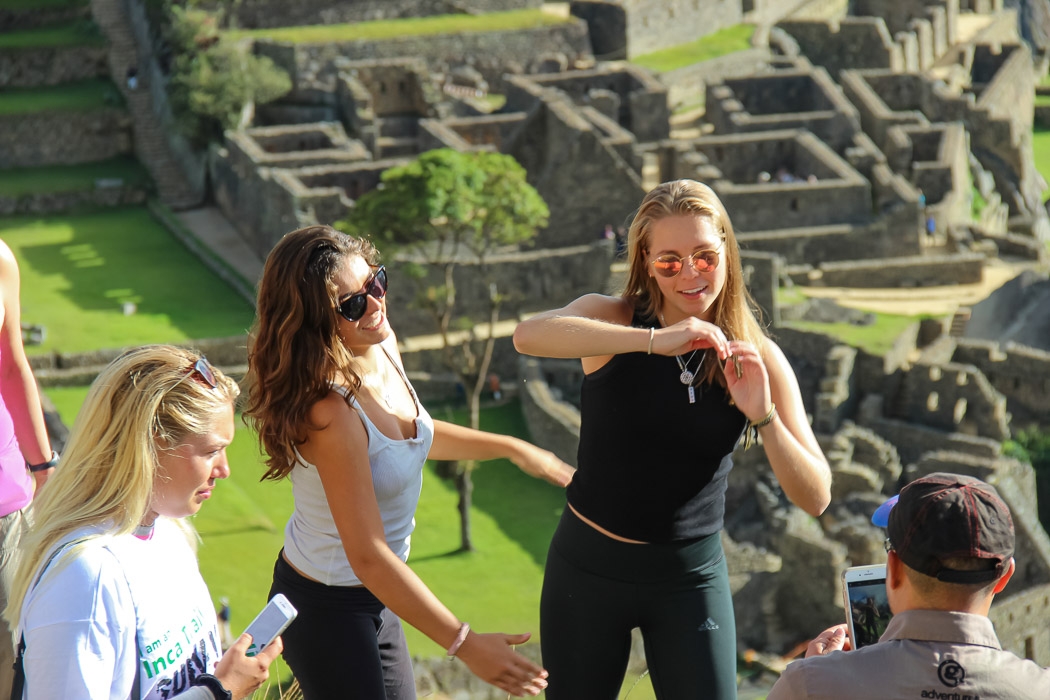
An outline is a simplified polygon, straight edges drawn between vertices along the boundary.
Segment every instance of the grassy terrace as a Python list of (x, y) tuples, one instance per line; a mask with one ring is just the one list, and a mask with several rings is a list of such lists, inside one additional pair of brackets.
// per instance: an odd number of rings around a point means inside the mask
[(918, 321), (922, 317), (876, 313), (875, 323), (865, 326), (846, 323), (825, 323), (798, 321), (784, 324), (791, 327), (832, 336), (849, 345), (863, 349), (875, 355), (882, 355), (892, 348), (893, 344), (909, 325)]
[[(0, 34), (0, 49), (50, 48), (88, 45), (93, 46), (99, 46), (104, 45), (105, 41), (95, 24), (89, 20), (79, 20), (72, 22), (22, 30)], [(0, 6), (3, 10), (9, 8)]]
[(0, 196), (18, 196), (34, 193), (72, 192), (93, 189), (98, 179), (119, 179), (130, 184), (141, 184), (149, 181), (149, 174), (135, 158), (127, 157), (92, 163), (67, 166), (51, 166), (27, 168), (0, 169)]
[[(252, 307), (203, 266), (142, 207), (124, 207), (77, 215), (12, 217), (0, 219), (0, 236), (12, 248), (21, 266), (22, 321), (46, 325), (46, 343), (26, 348), (31, 355), (52, 351), (77, 352), (143, 343), (178, 342), (201, 338), (224, 337), (245, 333), (253, 317)], [(124, 315), (122, 304), (130, 301), (138, 307), (135, 314)]]
[(90, 0), (0, 0), (0, 10), (53, 9), (79, 7), (86, 7), (90, 4)]
[(521, 30), (568, 23), (574, 20), (531, 9), (475, 15), (442, 15), (420, 18), (412, 18), (341, 24), (248, 30), (232, 30), (226, 34), (232, 38), (261, 38), (296, 43), (319, 43), (399, 39), (403, 37)]
[(682, 44), (633, 58), (631, 63), (659, 72), (666, 72), (750, 48), (752, 36), (756, 28), (752, 25), (740, 24), (729, 27), (690, 43)]
[(0, 116), (15, 114), (27, 114), (50, 111), (82, 111), (112, 106), (123, 105), (123, 99), (115, 85), (108, 80), (94, 79), (51, 86), (27, 88), (11, 88), (0, 91)]

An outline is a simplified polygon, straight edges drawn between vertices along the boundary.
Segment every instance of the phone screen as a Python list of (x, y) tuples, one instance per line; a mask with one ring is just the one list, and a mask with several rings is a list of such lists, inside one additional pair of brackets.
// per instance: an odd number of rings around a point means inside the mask
[(856, 649), (877, 642), (885, 630), (892, 616), (886, 593), (885, 578), (875, 578), (862, 581), (847, 582), (847, 593), (850, 606), (851, 626), (853, 634), (853, 642)]

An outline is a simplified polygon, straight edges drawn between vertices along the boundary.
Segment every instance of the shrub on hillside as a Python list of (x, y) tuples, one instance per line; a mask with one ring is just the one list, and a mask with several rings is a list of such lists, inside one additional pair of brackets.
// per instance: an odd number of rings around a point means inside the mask
[(233, 42), (223, 38), (218, 28), (218, 17), (203, 11), (171, 5), (167, 39), (172, 51), (171, 71), (168, 89), (177, 126), (199, 147), (219, 138), (224, 129), (236, 128), (249, 120), (254, 105), (271, 102), (291, 90), (291, 81), (288, 75), (268, 58), (254, 55), (247, 44)]

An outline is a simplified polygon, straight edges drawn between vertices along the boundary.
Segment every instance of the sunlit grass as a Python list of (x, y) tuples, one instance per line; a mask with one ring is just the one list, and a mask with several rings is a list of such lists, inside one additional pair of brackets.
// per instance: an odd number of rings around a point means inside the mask
[(141, 185), (149, 182), (150, 178), (144, 167), (133, 157), (120, 157), (104, 161), (73, 165), (22, 168), (0, 169), (0, 195), (15, 196), (37, 193), (72, 192), (94, 189), (98, 180), (120, 180), (129, 185)]
[(631, 62), (657, 72), (666, 72), (750, 48), (752, 36), (755, 30), (754, 25), (741, 24), (731, 26), (692, 42), (675, 46), (632, 58)]
[(882, 355), (891, 349), (898, 338), (910, 325), (921, 320), (922, 316), (910, 316), (876, 313), (874, 323), (869, 325), (858, 325), (847, 323), (821, 323), (805, 321), (793, 321), (783, 325), (827, 335), (838, 338), (842, 343), (863, 349), (875, 355)]
[(50, 25), (8, 32), (0, 33), (0, 49), (52, 48), (84, 45), (101, 46), (105, 43), (103, 36), (94, 23), (86, 19), (55, 25)]
[(0, 116), (15, 114), (27, 114), (58, 111), (65, 112), (75, 112), (123, 105), (123, 98), (119, 91), (111, 81), (102, 79), (92, 79), (51, 86), (24, 88), (8, 88), (0, 91)]
[(567, 23), (575, 20), (543, 12), (538, 9), (525, 9), (505, 12), (484, 13), (476, 15), (461, 14), (337, 24), (317, 25), (265, 29), (233, 30), (227, 33), (233, 39), (246, 37), (259, 38), (296, 43), (322, 43), (367, 40), (386, 40), (417, 36), (523, 30)]
[[(52, 351), (75, 352), (147, 343), (176, 342), (245, 334), (253, 318), (253, 308), (207, 268), (141, 207), (123, 207), (76, 215), (27, 216), (0, 218), (0, 236), (12, 248), (20, 265), (22, 321), (46, 327), (45, 343), (27, 348), (30, 355)], [(135, 304), (134, 314), (124, 314), (124, 303)]]

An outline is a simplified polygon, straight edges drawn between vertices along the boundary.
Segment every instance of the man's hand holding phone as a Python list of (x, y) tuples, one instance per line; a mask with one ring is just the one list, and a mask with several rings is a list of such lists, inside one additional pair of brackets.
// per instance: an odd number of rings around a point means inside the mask
[(804, 657), (821, 656), (836, 651), (848, 651), (852, 649), (847, 630), (847, 625), (844, 623), (828, 628), (809, 643)]

